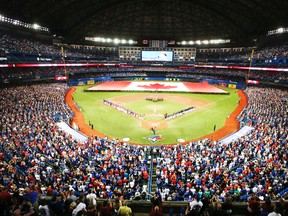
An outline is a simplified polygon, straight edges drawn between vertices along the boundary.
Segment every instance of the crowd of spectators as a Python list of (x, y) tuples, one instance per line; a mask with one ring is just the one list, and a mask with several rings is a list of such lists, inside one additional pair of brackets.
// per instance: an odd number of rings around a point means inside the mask
[[(116, 66), (112, 67), (103, 67), (44, 67), (40, 68), (34, 67), (20, 68), (14, 67), (10, 68), (0, 68), (0, 79), (2, 80), (33, 79), (39, 77), (43, 78), (52, 77), (56, 75), (62, 75), (66, 74), (69, 75), (69, 78), (79, 78), (102, 77), (144, 77), (148, 76), (147, 71), (135, 70), (134, 69), (127, 71), (124, 69)], [(278, 81), (284, 82), (288, 80), (288, 72), (264, 71), (260, 71), (252, 70), (249, 72), (246, 70), (216, 69), (200, 68), (185, 70), (179, 69), (179, 72), (173, 68), (170, 70), (166, 70), (167, 68), (158, 67), (156, 74), (160, 72), (162, 76), (165, 76), (169, 78), (173, 77), (182, 78), (189, 78), (202, 79), (209, 78), (226, 80), (239, 81), (243, 81), (247, 78), (254, 80), (267, 81), (273, 82), (277, 80)]]
[[(52, 40), (42, 40), (24, 37), (23, 36), (8, 34), (0, 34), (0, 44), (1, 50), (7, 54), (11, 53), (13, 55), (19, 53), (38, 55), (42, 57), (49, 56), (56, 56), (61, 57), (64, 55), (67, 61), (83, 61), (90, 62), (90, 60), (113, 61), (119, 59), (118, 48), (111, 49), (111, 47), (98, 48), (91, 46), (75, 46), (64, 44), (53, 44)], [(224, 62), (230, 59), (242, 59), (244, 62), (250, 59), (252, 48), (242, 48), (240, 52), (237, 48), (234, 52), (233, 49), (226, 49), (215, 51), (215, 49), (199, 50), (196, 56), (196, 61), (207, 60), (221, 60)], [(288, 55), (287, 48), (287, 43), (283, 43), (268, 45), (255, 49), (253, 57), (255, 59), (287, 59)], [(157, 68), (147, 66), (139, 70), (157, 70)], [(63, 58), (55, 58), (57, 62)], [(64, 47), (64, 53), (62, 52), (61, 47)], [(171, 71), (171, 66), (166, 69)]]
[[(58, 128), (56, 123), (60, 121), (69, 121), (73, 114), (63, 101), (63, 96), (68, 88), (65, 84), (40, 84), (29, 86), (21, 86), (13, 88), (2, 88), (0, 92), (0, 173), (0, 215), (8, 215), (11, 211), (14, 215), (33, 214), (43, 211), (76, 215), (84, 210), (88, 214), (95, 215), (95, 198), (113, 198), (130, 200), (136, 197), (146, 198), (151, 153), (149, 147), (124, 144), (117, 140), (100, 139), (92, 136), (83, 144)], [(288, 120), (287, 115), (288, 105), (287, 101), (288, 95), (287, 90), (249, 88), (245, 91), (249, 99), (249, 104), (238, 118), (242, 126), (246, 124), (255, 128), (251, 133), (229, 144), (207, 140), (202, 140), (185, 145), (161, 146), (154, 153), (156, 172), (155, 182), (157, 186), (156, 194), (160, 194), (163, 201), (186, 201), (191, 202), (195, 199), (215, 198), (223, 203), (229, 198), (234, 201), (267, 200), (282, 200), (288, 185), (287, 158)], [(129, 70), (129, 75), (146, 76), (146, 71), (168, 72), (167, 77), (179, 76), (194, 77), (236, 77), (245, 78), (247, 71), (237, 70), (223, 70), (195, 69), (187, 72), (174, 67), (137, 67)], [(60, 51), (53, 45), (26, 39), (15, 39), (2, 34), (0, 45), (8, 52), (27, 52), (56, 54)], [(28, 77), (48, 74), (52, 76), (63, 73), (64, 68), (57, 68), (57, 72), (52, 68), (1, 68), (0, 77), (4, 79)], [(112, 67), (69, 67), (67, 72), (73, 76), (127, 76), (125, 69)], [(254, 79), (268, 79), (287, 80), (287, 74), (283, 72), (251, 71), (249, 75)], [(286, 46), (272, 49), (267, 48), (254, 54), (265, 58), (273, 52), (273, 56), (287, 56)], [(46, 199), (39, 198), (51, 196), (52, 201), (46, 204)], [(154, 208), (153, 213), (158, 212), (160, 208)]]
[[(130, 200), (136, 197), (146, 197), (149, 174), (149, 166), (151, 154), (150, 147), (124, 144), (117, 140), (110, 140), (91, 137), (83, 143), (73, 139), (70, 135), (60, 130), (55, 123), (59, 121), (68, 121), (73, 115), (63, 101), (63, 96), (68, 87), (64, 84), (43, 84), (11, 88), (5, 88), (1, 90), (0, 113), (1, 124), (0, 151), (1, 184), (0, 205), (6, 207), (15, 213), (22, 212), (38, 211), (41, 206), (46, 206), (45, 201), (39, 199), (39, 195), (55, 197), (49, 205), (49, 210), (58, 212), (59, 203), (64, 204), (70, 195), (78, 200), (68, 207), (59, 209), (67, 211), (88, 205), (86, 199), (82, 198), (93, 190), (97, 198), (117, 198)], [(191, 201), (195, 198), (200, 198), (216, 196), (223, 202), (228, 196), (234, 201), (246, 201), (253, 193), (263, 200), (268, 199), (276, 200), (285, 195), (283, 191), (288, 188), (287, 155), (288, 124), (287, 113), (287, 90), (248, 88), (245, 92), (249, 98), (249, 104), (239, 117), (239, 121), (256, 128), (250, 134), (228, 144), (207, 140), (192, 142), (186, 145), (162, 146), (153, 152), (154, 164), (156, 168), (156, 180), (157, 188), (155, 192), (161, 195), (163, 201)]]
[[(21, 53), (24, 54), (31, 54), (35, 55), (36, 54), (40, 56), (58, 56), (67, 58), (72, 57), (84, 57), (88, 60), (91, 58), (102, 60), (112, 60), (116, 59), (118, 55), (118, 49), (113, 50), (105, 49), (94, 49), (90, 48), (90, 49), (84, 47), (82, 48), (74, 48), (66, 44), (62, 46), (60, 44), (53, 44), (52, 40), (42, 40), (24, 37), (18, 36), (20, 35), (15, 36), (8, 34), (0, 34), (0, 45), (1, 49), (5, 51), (8, 55), (10, 53), (13, 55)], [(63, 46), (64, 48), (62, 51)]]
[(128, 76), (126, 75), (133, 76), (146, 76), (145, 72), (126, 71), (118, 67), (65, 67), (67, 68), (61, 67), (26, 67), (28, 68), (15, 67), (3, 68), (0, 68), (0, 80), (3, 79), (15, 80), (20, 79), (31, 79), (37, 77), (37, 76), (42, 77), (53, 77), (56, 75), (61, 75), (68, 74), (72, 78), (98, 77), (111, 76)]
[(288, 44), (284, 44), (280, 46), (271, 47), (267, 47), (263, 48), (258, 51), (257, 49), (255, 53), (253, 56), (253, 58), (263, 58), (261, 59), (270, 58), (276, 59), (279, 58), (287, 58), (288, 56)]
[[(5, 210), (14, 212), (21, 211), (22, 213), (31, 209), (38, 210), (39, 195), (46, 196), (52, 196), (52, 204), (56, 202), (55, 206), (50, 205), (49, 209), (55, 212), (65, 210), (62, 205), (59, 210), (58, 202), (63, 202), (73, 190), (71, 196), (76, 194), (79, 201), (81, 194), (86, 195), (93, 187), (98, 198), (122, 197), (128, 199), (147, 190), (147, 181), (149, 176), (147, 171), (149, 151), (148, 147), (141, 147), (120, 145), (118, 140), (110, 141), (92, 137), (85, 143), (81, 143), (59, 129), (56, 124), (59, 120), (69, 121), (72, 114), (62, 99), (68, 86), (62, 84), (44, 84), (38, 85), (1, 89), (0, 114), (1, 119), (0, 158), (1, 175), (0, 180), (1, 192), (0, 197), (1, 215), (6, 215)], [(29, 208), (23, 209), (24, 203), (29, 203)], [(5, 194), (10, 198), (7, 200)]]
[(52, 41), (50, 42), (51, 43), (38, 40), (36, 40), (29, 38), (24, 38), (14, 37), (10, 35), (6, 34), (2, 34), (1, 36), (0, 34), (0, 45), (7, 53), (12, 52), (32, 53), (35, 54), (54, 54), (61, 55), (61, 51), (60, 47), (57, 48), (53, 46)]
[[(230, 79), (236, 81), (244, 81), (247, 76), (248, 71), (244, 70), (236, 70), (210, 69), (200, 68), (184, 70), (176, 65), (177, 64), (168, 66), (167, 65), (151, 66), (144, 65), (134, 62), (132, 67), (107, 66), (103, 67), (56, 67), (34, 68), (0, 68), (0, 79), (26, 79), (35, 78), (36, 76), (47, 77), (51, 77), (57, 74), (62, 74), (66, 73), (71, 75), (71, 77), (78, 78), (97, 76), (102, 76), (111, 73), (110, 75), (121, 76), (140, 76), (144, 75), (148, 72), (162, 73), (168, 77), (180, 77), (211, 78)], [(38, 55), (45, 57), (45, 55), (55, 55), (61, 57), (60, 61), (63, 61), (60, 45), (53, 44), (52, 41), (42, 41), (35, 39), (18, 36), (14, 36), (7, 34), (0, 34), (0, 41), (1, 53), (16, 55), (15, 53), (26, 53)], [(65, 44), (65, 52), (64, 54), (67, 62), (70, 62), (69, 57), (78, 56), (93, 59), (97, 57), (105, 58), (107, 61), (111, 57), (110, 61), (117, 59), (117, 50), (85, 48), (76, 48)], [(270, 58), (274, 59), (287, 57), (287, 43), (281, 44), (270, 47), (270, 46), (258, 49), (255, 50), (253, 58), (257, 59)], [(249, 74), (249, 78), (253, 79), (274, 81), (275, 80), (287, 81), (287, 72), (252, 71)], [(251, 49), (243, 49), (237, 57), (245, 58), (249, 58), (251, 54)], [(235, 54), (234, 52), (220, 52), (220, 58), (224, 59), (228, 57), (233, 58)], [(206, 53), (208, 59), (217, 54), (208, 51), (199, 53), (199, 58), (204, 58)], [(73, 63), (77, 62), (79, 60), (72, 58)]]
[(192, 76), (200, 78), (203, 77), (220, 79), (236, 81), (243, 81), (247, 78), (257, 80), (272, 81), (279, 80), (286, 81), (288, 78), (288, 74), (287, 72), (267, 71), (251, 70), (249, 73), (247, 70), (242, 70), (220, 69), (198, 68), (180, 73), (175, 73), (168, 72), (167, 75), (169, 77), (187, 77)]
[[(249, 60), (251, 57), (252, 52), (252, 48), (243, 48), (243, 50), (239, 51), (232, 51), (232, 48), (228, 51), (224, 50), (223, 51), (219, 50), (217, 51), (208, 49), (204, 51), (199, 52), (199, 50), (196, 54), (196, 62), (197, 60), (210, 59), (217, 59), (217, 60), (221, 59), (224, 61), (228, 59), (238, 59)], [(271, 46), (267, 45), (266, 47), (258, 48), (254, 48), (253, 59), (270, 59), (287, 58), (288, 56), (287, 48), (288, 46), (286, 43), (279, 44)]]
[(186, 145), (180, 145), (165, 147), (161, 147), (157, 156), (157, 182), (158, 188), (165, 200), (188, 200), (196, 196), (211, 195), (217, 194), (222, 199), (230, 195), (236, 201), (245, 200), (250, 194), (254, 193), (265, 198), (267, 196), (275, 198), (279, 197), (279, 192), (287, 188), (287, 181), (288, 177), (287, 168), (287, 150), (288, 126), (287, 111), (288, 105), (283, 99), (288, 97), (288, 92), (285, 90), (265, 89), (249, 88), (246, 92), (249, 98), (249, 105), (240, 115), (239, 120), (250, 126), (255, 127), (255, 130), (250, 134), (228, 144), (208, 140), (204, 140)]

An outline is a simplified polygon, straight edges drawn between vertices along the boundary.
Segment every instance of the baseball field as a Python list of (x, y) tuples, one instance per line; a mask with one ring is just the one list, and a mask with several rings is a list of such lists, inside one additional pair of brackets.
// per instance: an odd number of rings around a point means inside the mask
[(111, 138), (120, 139), (128, 138), (131, 143), (146, 144), (172, 144), (176, 143), (180, 140), (185, 141), (198, 139), (204, 136), (220, 129), (224, 126), (226, 120), (235, 109), (240, 101), (236, 89), (221, 88), (229, 94), (211, 94), (178, 92), (135, 92), (131, 91), (127, 92), (93, 91), (83, 91), (90, 86), (77, 86), (73, 95), (74, 101), (77, 104), (84, 116), (85, 123), (94, 130)]

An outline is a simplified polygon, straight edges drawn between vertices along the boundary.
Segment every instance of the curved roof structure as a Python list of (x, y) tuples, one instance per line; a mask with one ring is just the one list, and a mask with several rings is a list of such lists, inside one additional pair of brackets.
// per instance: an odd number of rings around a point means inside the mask
[(288, 1), (284, 0), (270, 1), (272, 0), (243, 0), (239, 1), (227, 0), (118, 0), (51, 0), (47, 1), (39, 0), (27, 0), (23, 1), (11, 0), (3, 0), (1, 5), (0, 14), (29, 23), (36, 23), (42, 26), (48, 27), (53, 34), (57, 34), (62, 36), (66, 39), (75, 41), (83, 39), (87, 36), (90, 37), (115, 37), (130, 38), (134, 40), (147, 39), (190, 40), (216, 39), (249, 40), (260, 35), (266, 34), (268, 30), (276, 29), (280, 27), (286, 27), (288, 22)]

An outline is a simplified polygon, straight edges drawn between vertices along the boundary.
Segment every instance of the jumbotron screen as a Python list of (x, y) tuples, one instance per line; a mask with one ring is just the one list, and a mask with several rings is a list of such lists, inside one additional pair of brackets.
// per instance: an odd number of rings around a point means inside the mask
[(173, 60), (173, 51), (148, 51), (142, 50), (141, 55), (141, 60), (144, 61), (155, 61), (160, 62), (158, 61), (172, 62)]

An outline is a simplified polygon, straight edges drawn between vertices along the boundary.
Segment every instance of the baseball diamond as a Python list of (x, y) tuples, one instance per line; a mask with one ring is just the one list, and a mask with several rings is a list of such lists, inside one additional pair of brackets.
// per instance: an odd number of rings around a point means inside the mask
[[(93, 122), (95, 126), (93, 131), (88, 129), (87, 136), (91, 133), (118, 139), (128, 136), (131, 143), (142, 144), (152, 144), (147, 138), (154, 133), (150, 129), (155, 126), (157, 135), (161, 135), (163, 139), (156, 144), (171, 144), (176, 143), (179, 138), (189, 141), (203, 137), (213, 133), (214, 126), (217, 124), (218, 132), (225, 128), (225, 124), (233, 118), (231, 115), (236, 108), (242, 110), (238, 105), (239, 97), (235, 89), (221, 88), (213, 86), (208, 84), (172, 82), (126, 82), (124, 86), (122, 82), (112, 82), (109, 88), (110, 82), (90, 87), (77, 87), (73, 97), (76, 103), (80, 106), (84, 116), (84, 126), (80, 123), (82, 131), (88, 121)], [(153, 93), (153, 98), (159, 98), (163, 99), (159, 104), (146, 99), (150, 98)], [(114, 105), (114, 108), (110, 106), (103, 106), (102, 100), (106, 100)], [(238, 124), (234, 117), (235, 124), (234, 128), (237, 129)], [(136, 86), (135, 92), (129, 85)], [(202, 86), (204, 92), (199, 92)], [(126, 87), (127, 85), (130, 91), (126, 91)], [(171, 86), (176, 92), (170, 90)], [(101, 91), (101, 86), (103, 86), (104, 91)], [(144, 85), (144, 89), (139, 88)], [(197, 88), (193, 89), (194, 84)], [(178, 134), (182, 134), (180, 138)]]

